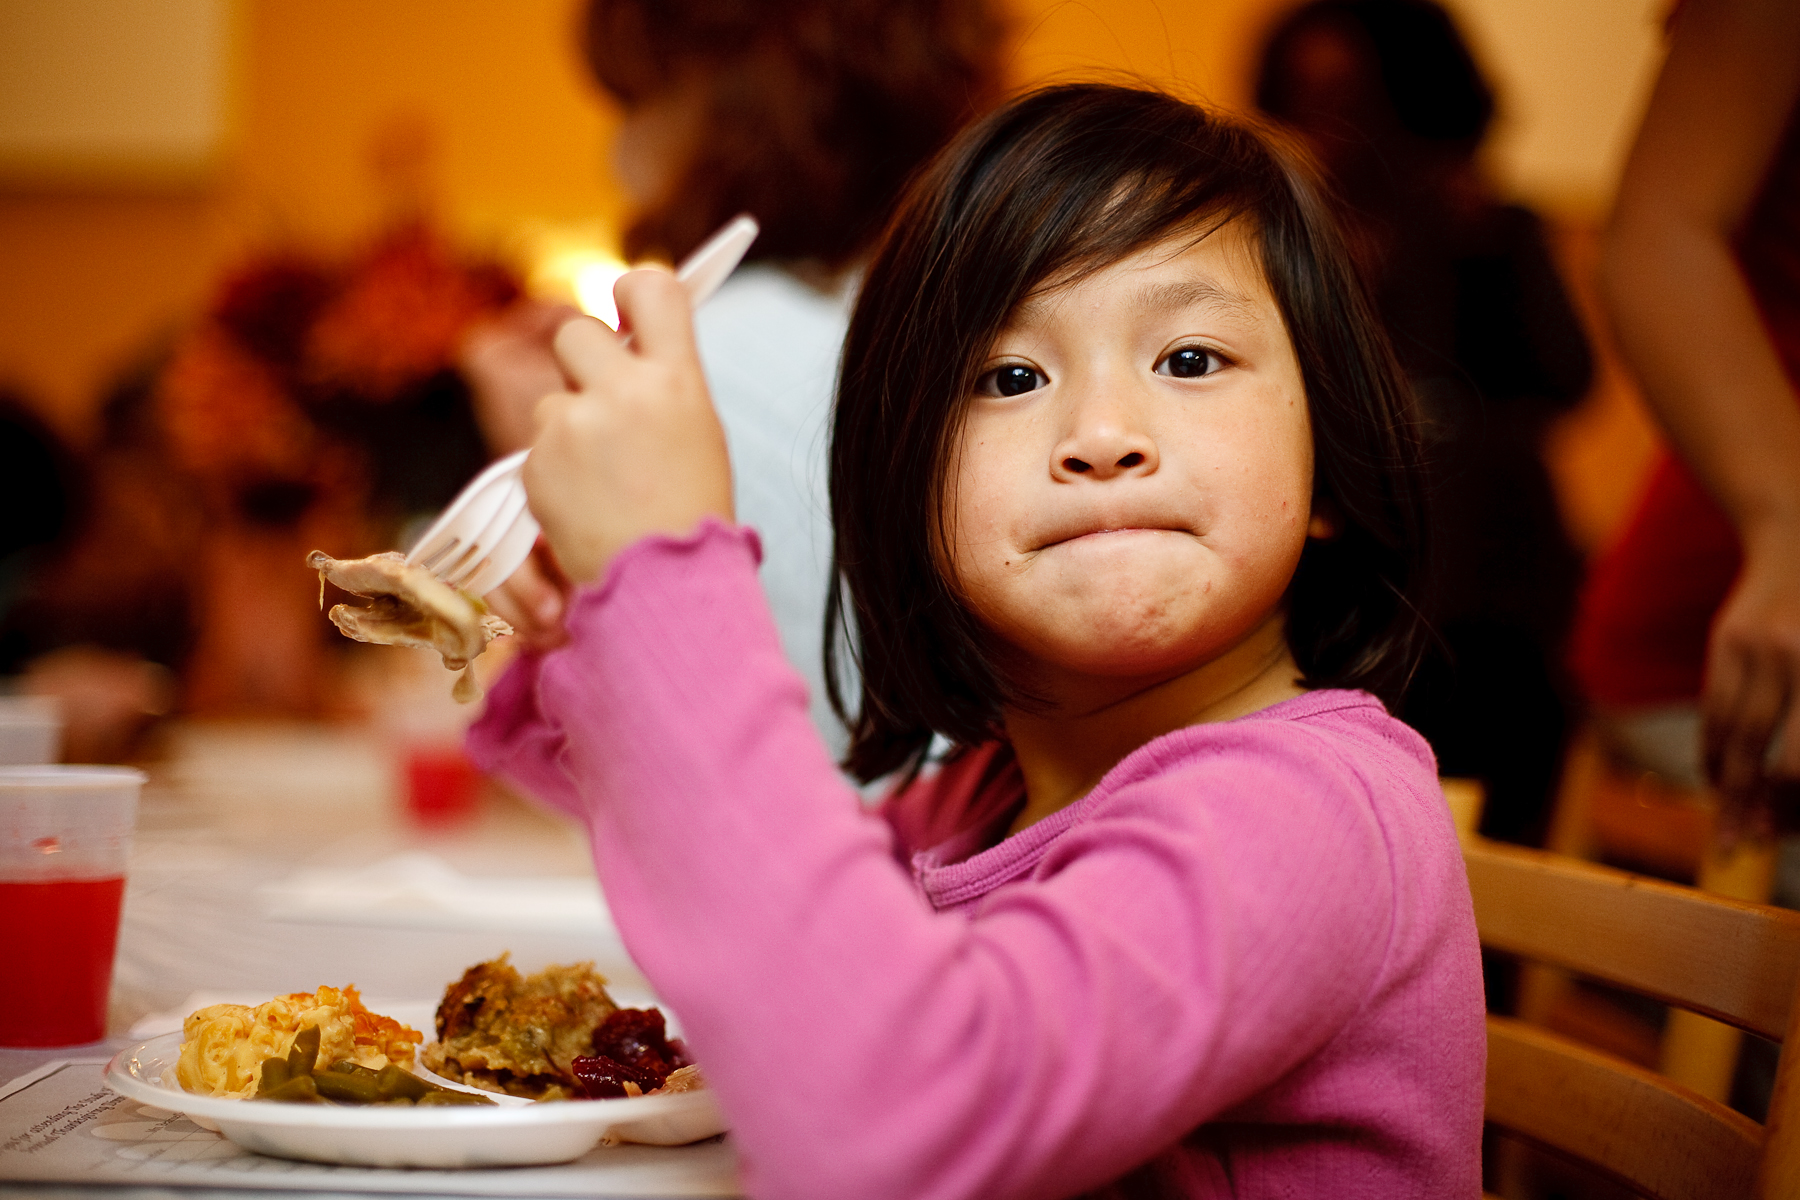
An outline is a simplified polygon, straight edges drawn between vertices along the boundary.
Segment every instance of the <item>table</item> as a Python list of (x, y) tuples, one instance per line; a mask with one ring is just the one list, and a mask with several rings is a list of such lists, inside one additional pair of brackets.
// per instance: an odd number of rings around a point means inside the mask
[[(491, 785), (473, 815), (458, 823), (424, 828), (405, 814), (397, 782), (398, 741), (373, 726), (247, 723), (179, 724), (168, 729), (161, 759), (150, 764), (128, 878), (106, 1042), (92, 1047), (43, 1051), (0, 1049), (0, 1088), (55, 1058), (106, 1057), (137, 1040), (127, 1032), (149, 1014), (178, 1010), (193, 992), (239, 993), (246, 999), (354, 982), (368, 998), (435, 1001), (464, 968), (506, 951), (527, 972), (550, 962), (593, 960), (622, 1004), (644, 1003), (649, 990), (600, 905), (589, 898), (594, 878), (584, 830)], [(368, 903), (335, 913), (318, 911), (321, 872), (364, 882), (400, 878), (391, 895), (369, 894)], [(32, 1183), (32, 1193), (134, 1200), (183, 1194), (226, 1197), (235, 1190), (86, 1186), (46, 1189)], [(446, 887), (504, 898), (520, 890), (526, 903), (510, 906), (485, 900), (470, 911), (446, 910)], [(713, 1145), (656, 1154), (703, 1154), (715, 1169), (730, 1146)], [(653, 1193), (683, 1194), (678, 1168)], [(532, 889), (551, 888), (558, 903), (531, 907)], [(333, 1194), (290, 1191), (255, 1191), (258, 1197)], [(717, 1169), (698, 1190), (719, 1195)], [(10, 1185), (0, 1155), (0, 1191)]]

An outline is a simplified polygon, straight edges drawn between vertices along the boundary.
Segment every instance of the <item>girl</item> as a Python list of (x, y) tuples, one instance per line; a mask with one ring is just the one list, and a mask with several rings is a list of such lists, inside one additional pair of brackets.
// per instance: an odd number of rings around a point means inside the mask
[[(864, 780), (899, 770), (911, 781), (877, 818), (860, 810), (823, 750), (755, 585), (756, 536), (732, 524), (729, 468), (678, 287), (659, 271), (628, 274), (615, 291), (634, 341), (582, 320), (562, 329), (557, 348), (579, 391), (549, 398), (525, 481), (549, 543), (571, 580), (564, 648), (522, 660), (499, 685), (471, 741), (478, 760), (587, 820), (606, 893), (631, 952), (682, 1021), (731, 1120), (750, 1194), (788, 1197), (1477, 1196), (1484, 1040), (1477, 946), (1461, 860), (1426, 745), (1362, 688), (1394, 692), (1414, 655), (1418, 501), (1400, 378), (1313, 187), (1261, 136), (1157, 93), (1079, 85), (1028, 95), (965, 132), (912, 188), (872, 264), (845, 347), (831, 456), (836, 563), (863, 681), (846, 766)], [(939, 770), (921, 770), (936, 736), (955, 747)]]

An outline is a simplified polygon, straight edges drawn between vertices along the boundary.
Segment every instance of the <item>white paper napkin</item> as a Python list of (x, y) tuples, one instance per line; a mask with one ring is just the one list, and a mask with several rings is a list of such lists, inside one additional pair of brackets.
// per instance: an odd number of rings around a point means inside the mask
[(410, 851), (354, 870), (308, 869), (259, 889), (268, 916), (276, 920), (401, 928), (573, 933), (617, 936), (596, 883), (589, 877), (493, 878), (465, 876), (431, 853)]

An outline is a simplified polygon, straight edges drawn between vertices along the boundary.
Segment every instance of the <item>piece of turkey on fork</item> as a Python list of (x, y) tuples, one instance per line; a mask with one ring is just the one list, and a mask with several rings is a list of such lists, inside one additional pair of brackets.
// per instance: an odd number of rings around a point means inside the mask
[(372, 602), (368, 606), (334, 605), (327, 615), (345, 636), (368, 643), (425, 648), (439, 653), (447, 669), (462, 672), (453, 689), (454, 698), (467, 704), (483, 694), (470, 666), (493, 638), (514, 632), (508, 623), (490, 612), (482, 600), (446, 585), (421, 566), (408, 564), (400, 553), (390, 551), (359, 559), (340, 560), (315, 550), (307, 558), (307, 565), (320, 573), (322, 606), (325, 581)]

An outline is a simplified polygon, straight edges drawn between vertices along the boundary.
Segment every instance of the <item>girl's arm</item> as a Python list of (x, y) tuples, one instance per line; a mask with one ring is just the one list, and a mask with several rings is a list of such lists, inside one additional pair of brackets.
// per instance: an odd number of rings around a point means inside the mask
[(1624, 351), (1670, 436), (1737, 526), (1744, 549), (1744, 567), (1712, 630), (1702, 704), (1708, 766), (1735, 811), (1753, 798), (1763, 781), (1764, 756), (1773, 733), (1786, 731), (1778, 773), (1800, 776), (1800, 611), (1800, 405), (1773, 349), (1732, 247), (1750, 213), (1800, 98), (1800, 7), (1789, 0), (1689, 0), (1680, 9), (1668, 58), (1626, 168), (1605, 251), (1603, 281)]

